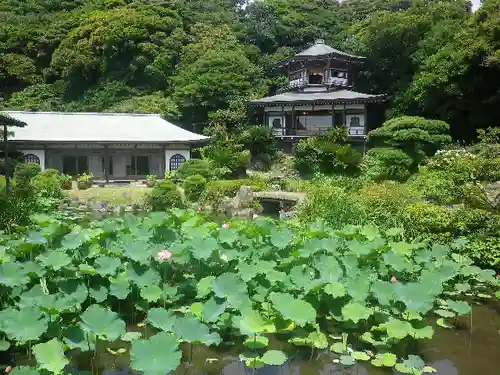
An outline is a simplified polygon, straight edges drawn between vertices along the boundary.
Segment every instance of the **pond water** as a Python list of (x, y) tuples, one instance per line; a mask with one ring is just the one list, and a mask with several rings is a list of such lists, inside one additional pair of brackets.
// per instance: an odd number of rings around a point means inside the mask
[[(430, 365), (437, 370), (437, 375), (498, 375), (500, 371), (500, 305), (497, 301), (496, 305), (474, 307), (472, 316), (459, 321), (460, 328), (452, 329), (437, 328), (433, 339), (422, 342), (417, 349), (418, 354)], [(341, 365), (335, 364), (336, 355), (328, 350), (316, 351), (312, 353), (308, 350), (294, 351), (291, 345), (271, 339), (270, 348), (280, 349), (290, 354), (290, 360), (283, 366), (266, 366), (260, 369), (247, 369), (237, 356), (242, 349), (234, 346), (211, 348), (201, 345), (184, 345), (183, 350), (183, 362), (172, 375), (339, 375), (386, 375), (399, 374), (396, 370), (377, 368), (367, 364), (345, 368)], [(129, 360), (128, 353), (116, 356), (110, 353), (101, 347), (94, 362), (89, 353), (75, 353), (72, 357), (72, 368), (90, 371), (94, 368), (94, 374), (105, 375), (130, 375), (135, 373), (128, 368)], [(17, 364), (35, 364), (25, 357), (17, 356)], [(125, 346), (117, 342), (108, 348), (115, 350)], [(129, 331), (134, 330), (139, 331), (137, 327), (129, 327)]]

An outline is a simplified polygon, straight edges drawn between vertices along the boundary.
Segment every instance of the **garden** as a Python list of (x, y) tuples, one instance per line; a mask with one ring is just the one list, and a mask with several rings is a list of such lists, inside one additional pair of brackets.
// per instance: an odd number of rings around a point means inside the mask
[[(497, 371), (486, 364), (497, 359), (500, 288), (498, 191), (494, 182), (500, 180), (499, 133), (494, 129), (482, 132), (474, 145), (452, 145), (446, 123), (406, 117), (388, 121), (370, 134), (371, 148), (364, 155), (350, 146), (341, 130), (298, 143), (295, 158), (280, 155), (274, 139), (261, 128), (239, 132), (239, 137), (216, 128), (212, 143), (200, 150), (202, 158), (184, 163), (176, 172), (152, 179), (139, 195), (113, 197), (115, 190), (105, 199), (140, 201), (140, 213), (109, 215), (97, 220), (82, 220), (60, 208), (71, 194), (65, 175), (30, 164), (18, 164), (8, 196), (0, 182), (1, 227), (0, 248), (0, 356), (14, 375), (120, 372), (139, 372), (147, 375), (258, 372), (262, 369), (319, 373), (325, 368), (345, 374), (363, 371), (376, 375), (389, 373), (420, 374), (439, 371), (435, 353), (448, 353), (459, 367), (493, 375)], [(246, 219), (222, 213), (224, 207), (243, 186), (255, 191), (299, 192), (308, 195), (289, 220), (277, 220), (264, 216), (257, 200), (239, 208), (259, 214)], [(82, 195), (96, 188), (80, 185)]]

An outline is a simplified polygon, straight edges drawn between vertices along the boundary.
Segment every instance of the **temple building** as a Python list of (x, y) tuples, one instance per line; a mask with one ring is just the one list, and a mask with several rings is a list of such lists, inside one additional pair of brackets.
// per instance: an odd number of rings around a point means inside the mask
[(302, 138), (319, 135), (335, 126), (346, 126), (349, 138), (354, 145), (364, 144), (368, 130), (380, 126), (383, 119), (383, 107), (379, 104), (385, 101), (385, 95), (362, 93), (355, 91), (355, 81), (365, 58), (340, 51), (329, 46), (322, 40), (317, 40), (313, 45), (292, 57), (278, 64), (278, 68), (286, 70), (288, 74), (288, 87), (275, 95), (249, 101), (250, 107), (261, 107), (260, 113), (263, 117), (264, 124), (270, 127), (275, 135), (283, 141), (283, 146), (292, 145)]

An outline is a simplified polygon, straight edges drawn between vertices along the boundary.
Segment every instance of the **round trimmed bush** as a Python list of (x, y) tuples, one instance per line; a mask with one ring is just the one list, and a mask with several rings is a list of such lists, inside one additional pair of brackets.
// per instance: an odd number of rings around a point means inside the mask
[(190, 159), (183, 163), (177, 170), (175, 174), (176, 178), (183, 180), (187, 179), (189, 176), (200, 175), (208, 180), (212, 177), (212, 170), (209, 161), (202, 159)]
[(50, 170), (42, 172), (33, 178), (32, 183), (37, 192), (43, 197), (59, 199), (63, 197), (61, 186), (60, 176), (53, 174)]
[(146, 204), (151, 207), (152, 211), (162, 211), (176, 207), (180, 208), (184, 206), (181, 193), (177, 188), (177, 186), (171, 181), (167, 180), (156, 184), (152, 189), (151, 193), (146, 199)]
[(393, 180), (400, 181), (405, 181), (410, 175), (410, 170), (413, 164), (413, 159), (401, 149), (379, 147), (381, 148), (372, 148), (364, 155), (361, 165), (361, 169), (364, 175), (373, 181)]
[(198, 200), (205, 189), (207, 182), (206, 178), (200, 175), (194, 175), (188, 177), (184, 182), (183, 186), (185, 195), (189, 201), (194, 202)]

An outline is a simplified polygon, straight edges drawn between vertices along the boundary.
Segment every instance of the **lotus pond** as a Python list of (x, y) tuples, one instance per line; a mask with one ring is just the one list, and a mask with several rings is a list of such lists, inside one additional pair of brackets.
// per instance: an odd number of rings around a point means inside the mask
[[(469, 348), (498, 344), (498, 314), (487, 306), (498, 303), (500, 282), (493, 271), (480, 269), (460, 253), (460, 240), (450, 246), (425, 242), (403, 243), (401, 230), (397, 228), (382, 233), (372, 226), (349, 226), (337, 232), (319, 223), (306, 227), (261, 217), (253, 221), (235, 221), (223, 226), (203, 215), (190, 211), (175, 210), (168, 213), (153, 213), (144, 217), (131, 216), (94, 221), (84, 228), (70, 221), (38, 216), (34, 227), (13, 237), (3, 236), (0, 242), (0, 350), (22, 358), (11, 373), (15, 375), (62, 374), (78, 371), (99, 374), (105, 369), (129, 368), (147, 375), (218, 373), (231, 374), (265, 371), (270, 374), (300, 370), (301, 374), (336, 373), (361, 373), (360, 369), (369, 367), (371, 374), (383, 374), (394, 369), (407, 375), (434, 371), (428, 360), (437, 347), (446, 352), (446, 341), (450, 341), (450, 348), (465, 337), (469, 339)], [(478, 314), (481, 324), (492, 323), (479, 336), (473, 329)], [(438, 328), (443, 333), (436, 342), (435, 332)]]

